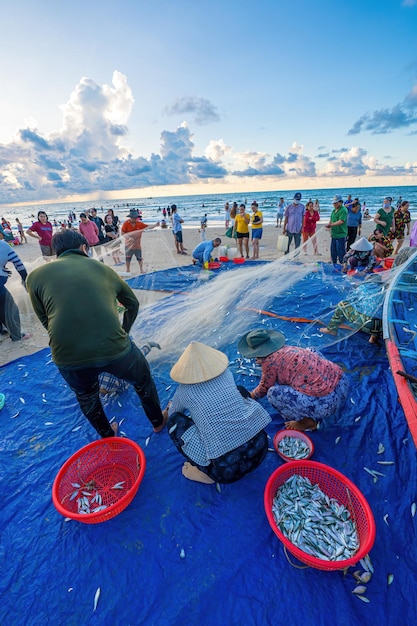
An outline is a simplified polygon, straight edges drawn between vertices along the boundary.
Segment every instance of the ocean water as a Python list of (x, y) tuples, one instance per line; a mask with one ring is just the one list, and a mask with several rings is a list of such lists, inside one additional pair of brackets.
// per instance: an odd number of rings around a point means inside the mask
[(335, 194), (341, 194), (345, 200), (349, 194), (365, 203), (373, 216), (382, 205), (383, 198), (387, 195), (393, 197), (394, 206), (399, 197), (410, 202), (410, 211), (413, 219), (417, 219), (417, 186), (399, 186), (397, 187), (356, 187), (341, 189), (321, 189), (309, 190), (297, 189), (284, 191), (222, 194), (210, 194), (186, 196), (170, 196), (155, 198), (135, 198), (127, 200), (119, 200), (85, 201), (66, 203), (30, 204), (23, 206), (0, 209), (0, 214), (10, 221), (14, 227), (16, 216), (20, 219), (25, 227), (29, 227), (36, 217), (38, 210), (45, 210), (50, 220), (60, 222), (67, 219), (69, 211), (73, 210), (78, 218), (80, 212), (95, 207), (102, 218), (110, 207), (123, 222), (130, 208), (139, 209), (142, 213), (144, 222), (152, 223), (162, 218), (162, 209), (174, 203), (178, 206), (178, 212), (184, 220), (184, 227), (198, 225), (202, 216), (207, 213), (209, 227), (224, 224), (224, 205), (227, 200), (231, 205), (235, 200), (238, 204), (245, 202), (250, 213), (250, 205), (253, 200), (257, 201), (264, 217), (264, 224), (276, 224), (277, 205), (281, 196), (289, 203), (297, 190), (302, 193), (302, 202), (319, 199), (321, 219), (328, 218), (332, 209), (332, 199)]

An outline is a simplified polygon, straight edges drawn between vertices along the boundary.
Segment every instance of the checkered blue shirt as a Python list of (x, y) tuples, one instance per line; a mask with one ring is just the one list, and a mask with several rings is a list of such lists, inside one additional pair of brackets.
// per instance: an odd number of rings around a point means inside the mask
[(249, 398), (245, 400), (238, 390), (231, 372), (227, 370), (215, 378), (206, 382), (193, 384), (180, 384), (175, 393), (169, 411), (169, 415), (178, 412), (187, 413), (195, 423), (183, 435), (184, 444), (183, 451), (194, 462), (203, 466), (209, 465), (211, 459), (215, 459), (247, 442), (261, 431), (271, 420), (270, 416), (259, 403)]

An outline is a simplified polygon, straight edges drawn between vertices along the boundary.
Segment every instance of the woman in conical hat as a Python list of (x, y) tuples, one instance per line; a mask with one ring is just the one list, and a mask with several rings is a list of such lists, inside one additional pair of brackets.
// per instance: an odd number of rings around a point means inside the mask
[(243, 357), (254, 358), (262, 368), (262, 376), (259, 384), (250, 394), (254, 400), (267, 396), (268, 401), (284, 418), (286, 428), (302, 431), (316, 429), (336, 416), (346, 399), (348, 388), (348, 380), (342, 369), (316, 352), (303, 348), (285, 345), (285, 336), (280, 332), (263, 328), (248, 331), (239, 341), (238, 350)]
[(232, 374), (228, 368), (228, 360), (225, 354), (202, 343), (192, 342), (188, 346), (170, 372), (171, 378), (179, 384), (172, 401), (164, 413), (169, 416), (168, 431), (176, 447), (187, 459), (183, 466), (182, 473), (188, 479), (208, 484), (215, 482), (224, 483), (235, 482), (254, 469), (262, 462), (266, 455), (268, 447), (267, 436), (263, 429), (272, 419), (262, 406), (250, 398), (248, 392), (243, 388), (237, 388)]
[(373, 272), (373, 270), (377, 264), (377, 260), (374, 253), (372, 243), (368, 241), (365, 237), (362, 237), (353, 243), (343, 259), (342, 272), (345, 273), (349, 270), (357, 269), (364, 274)]

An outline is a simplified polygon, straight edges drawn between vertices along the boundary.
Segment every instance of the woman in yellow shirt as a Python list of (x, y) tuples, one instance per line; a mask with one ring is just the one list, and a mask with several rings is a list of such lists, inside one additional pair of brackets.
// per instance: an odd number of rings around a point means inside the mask
[(250, 216), (246, 213), (245, 208), (245, 204), (240, 204), (238, 213), (236, 215), (234, 226), (234, 231), (233, 235), (237, 240), (238, 245), (239, 249), (240, 257), (243, 257), (243, 241), (245, 242), (246, 258), (249, 259), (249, 230)]
[(252, 259), (259, 259), (259, 246), (263, 231), (263, 215), (261, 211), (259, 211), (257, 202), (253, 200), (251, 207), (253, 212), (251, 217), (252, 233), (252, 242), (253, 254)]

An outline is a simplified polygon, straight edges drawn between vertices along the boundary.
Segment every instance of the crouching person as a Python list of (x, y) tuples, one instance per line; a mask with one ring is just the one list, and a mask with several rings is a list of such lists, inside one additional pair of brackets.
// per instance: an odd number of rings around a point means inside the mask
[(243, 388), (237, 388), (232, 374), (228, 369), (228, 360), (225, 354), (202, 343), (191, 342), (170, 372), (171, 378), (179, 384), (172, 401), (163, 413), (169, 416), (168, 431), (179, 452), (187, 459), (182, 468), (182, 474), (188, 479), (208, 484), (215, 482), (224, 483), (233, 483), (259, 466), (267, 454), (268, 446), (267, 435), (263, 429), (272, 419), (261, 405), (250, 398), (248, 392)]

